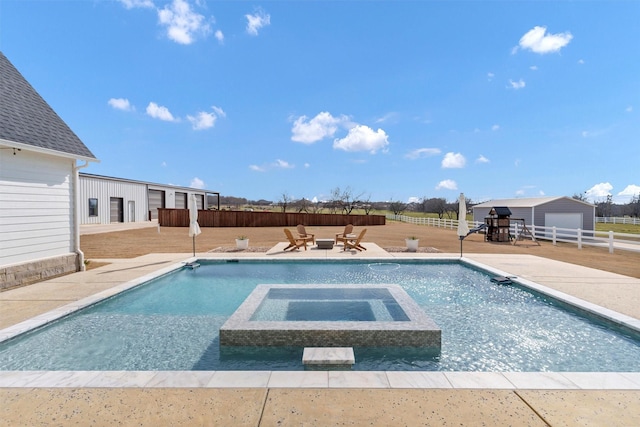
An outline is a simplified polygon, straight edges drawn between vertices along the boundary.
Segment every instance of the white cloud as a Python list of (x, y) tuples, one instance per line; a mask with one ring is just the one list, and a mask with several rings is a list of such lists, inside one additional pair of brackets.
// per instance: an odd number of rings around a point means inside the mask
[(538, 67), (535, 65), (528, 67), (531, 69), (529, 70), (536, 71), (538, 70)]
[(390, 112), (375, 120), (375, 123), (382, 123), (397, 119), (398, 114), (394, 112)]
[(379, 149), (384, 149), (389, 145), (388, 136), (381, 128), (376, 131), (365, 125), (357, 125), (350, 129), (347, 136), (341, 139), (335, 139), (333, 146), (336, 149), (340, 149), (346, 151), (368, 151), (372, 154), (375, 154)]
[(625, 189), (617, 194), (619, 196), (628, 196), (632, 197), (635, 196), (640, 195), (640, 186), (632, 184), (625, 186)]
[(517, 196), (523, 196), (525, 194), (525, 190), (521, 189), (520, 189), (515, 192), (516, 197)]
[(544, 191), (543, 190), (539, 190), (538, 194), (540, 195), (538, 196), (544, 196), (546, 195)]
[(420, 202), (420, 198), (418, 197), (413, 196), (408, 198), (407, 203), (418, 203)]
[(214, 126), (217, 116), (213, 113), (203, 112), (199, 112), (195, 116), (187, 115), (187, 119), (191, 122), (193, 130), (202, 130), (210, 128)]
[(205, 184), (203, 180), (199, 179), (198, 177), (194, 177), (191, 181), (189, 187), (194, 188), (200, 189), (204, 189), (205, 188)]
[(488, 163), (491, 161), (483, 155), (482, 154), (476, 159), (476, 163)]
[(421, 149), (416, 149), (406, 154), (405, 157), (411, 159), (415, 159), (429, 157), (437, 155), (441, 153), (441, 150), (437, 148), (419, 148)]
[(129, 100), (124, 98), (112, 98), (108, 100), (108, 106), (109, 104), (112, 108), (124, 111), (135, 111), (134, 107), (130, 104)]
[(254, 15), (249, 14), (245, 15), (247, 22), (246, 30), (249, 35), (257, 36), (260, 29), (266, 26), (270, 25), (270, 14), (265, 14), (262, 10), (258, 10)]
[(579, 59), (577, 62), (578, 64), (582, 65), (586, 62), (582, 59)]
[(569, 43), (573, 38), (572, 34), (568, 32), (553, 34), (547, 34), (547, 30), (546, 27), (540, 26), (535, 26), (535, 27), (522, 36), (519, 42), (519, 47), (525, 50), (529, 50), (535, 53), (543, 54), (557, 52)]
[(215, 30), (214, 36), (218, 41), (218, 42), (222, 44), (224, 41), (224, 35), (222, 31), (221, 30), (217, 30), (216, 32)]
[(259, 172), (265, 172), (271, 169), (293, 169), (295, 166), (286, 161), (280, 159), (276, 159), (275, 161), (261, 166), (257, 165), (250, 165), (249, 168), (254, 171)]
[(311, 144), (328, 137), (333, 137), (339, 125), (349, 120), (346, 116), (334, 117), (329, 112), (321, 112), (309, 121), (307, 116), (299, 116), (294, 122), (292, 129), (292, 134), (291, 141), (300, 142), (307, 144)]
[(489, 72), (488, 74), (487, 72), (487, 77), (489, 81), (493, 81), (492, 80), (495, 76), (495, 74), (491, 72)]
[(152, 0), (119, 0), (119, 2), (123, 4), (127, 9), (140, 8), (154, 8), (155, 6)]
[(195, 39), (196, 35), (207, 35), (211, 30), (209, 24), (205, 22), (205, 17), (193, 11), (189, 3), (184, 0), (173, 0), (171, 4), (167, 5), (162, 9), (158, 10), (159, 23), (167, 27), (167, 36), (172, 40), (178, 43), (187, 45), (192, 43)]
[(496, 131), (500, 129), (500, 126), (496, 124), (494, 124), (491, 128), (492, 131)]
[(516, 90), (524, 88), (526, 85), (525, 81), (522, 79), (521, 79), (518, 81), (517, 82), (510, 79), (508, 88), (509, 87)]
[(162, 167), (166, 167), (167, 165), (167, 164), (164, 160), (161, 164)]
[(457, 190), (457, 183), (452, 180), (449, 179), (441, 181), (436, 185), (435, 189), (438, 190), (444, 189), (449, 190)]
[(284, 160), (278, 159), (271, 165), (275, 168), (290, 169), (294, 167), (294, 166)]
[(442, 168), (462, 168), (466, 165), (466, 160), (464, 156), (460, 153), (447, 152), (445, 155), (441, 163)]
[(629, 105), (631, 106), (628, 106), (625, 110), (625, 111), (630, 113), (631, 112), (633, 111), (633, 106)]
[(167, 107), (159, 106), (155, 102), (150, 102), (146, 109), (146, 113), (151, 117), (159, 119), (164, 121), (168, 121), (172, 122), (176, 120), (170, 112)]
[(306, 168), (310, 168), (312, 166), (308, 163), (304, 163), (304, 167)]
[(586, 197), (592, 201), (597, 201), (595, 200), (605, 198), (610, 194), (613, 187), (609, 182), (600, 183), (595, 185), (589, 189), (585, 193)]
[(212, 106), (213, 112), (199, 112), (194, 116), (188, 115), (187, 118), (191, 123), (194, 130), (202, 130), (210, 128), (215, 126), (215, 123), (218, 117), (225, 117), (226, 115), (222, 109), (216, 106)]

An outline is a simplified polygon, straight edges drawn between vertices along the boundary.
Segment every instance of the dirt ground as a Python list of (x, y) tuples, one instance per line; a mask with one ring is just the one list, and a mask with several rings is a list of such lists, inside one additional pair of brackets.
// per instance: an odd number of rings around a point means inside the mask
[[(484, 235), (474, 234), (467, 237), (463, 242), (463, 253), (484, 253), (529, 254), (640, 278), (640, 253), (619, 250), (610, 255), (607, 249), (584, 246), (580, 251), (575, 244), (559, 243), (556, 247), (547, 241), (540, 241), (540, 246), (530, 241), (519, 242), (515, 246), (508, 243), (498, 243), (484, 242)], [(178, 227), (161, 227), (159, 233), (157, 227), (97, 234), (81, 235), (81, 247), (87, 260), (111, 258), (130, 258), (152, 253), (192, 253), (192, 240), (188, 235), (188, 228)], [(368, 226), (364, 241), (374, 242), (379, 246), (390, 251), (400, 251), (405, 249), (404, 238), (414, 235), (420, 239), (420, 252), (460, 253), (460, 243), (455, 230), (393, 222), (388, 222), (386, 226)], [(244, 235), (250, 238), (250, 251), (265, 251), (278, 243), (286, 240), (282, 228), (276, 227), (259, 227), (237, 228), (202, 228), (202, 234), (196, 237), (196, 253), (208, 252), (235, 251), (235, 237)], [(333, 238), (336, 233), (342, 232), (343, 227), (307, 227), (307, 232), (315, 234), (316, 238)], [(358, 233), (362, 227), (356, 227), (354, 232)], [(293, 231), (295, 236), (295, 227), (288, 227)]]

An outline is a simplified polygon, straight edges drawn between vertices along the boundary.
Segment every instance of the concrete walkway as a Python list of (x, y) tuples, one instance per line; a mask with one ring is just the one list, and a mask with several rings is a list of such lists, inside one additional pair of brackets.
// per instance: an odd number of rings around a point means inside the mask
[[(299, 425), (584, 425), (630, 426), (640, 425), (640, 373), (551, 373), (298, 371), (294, 372), (269, 371), (103, 372), (14, 372), (0, 372), (0, 419), (3, 425), (246, 425), (250, 426)], [(133, 259), (103, 260), (111, 264), (99, 268), (0, 293), (0, 338), (48, 319), (52, 309), (63, 312), (98, 297), (146, 280), (159, 270), (169, 270), (190, 258), (190, 254), (153, 254)], [(502, 255), (474, 254), (465, 257), (472, 262), (479, 262), (511, 276), (537, 283), (631, 317), (632, 323), (640, 318), (640, 280), (528, 255)], [(428, 254), (388, 253), (371, 243), (365, 243), (366, 252), (312, 249), (285, 254), (279, 244), (265, 254), (247, 252), (198, 254), (198, 257), (219, 258), (258, 257), (268, 259), (293, 258), (455, 258), (456, 254)]]

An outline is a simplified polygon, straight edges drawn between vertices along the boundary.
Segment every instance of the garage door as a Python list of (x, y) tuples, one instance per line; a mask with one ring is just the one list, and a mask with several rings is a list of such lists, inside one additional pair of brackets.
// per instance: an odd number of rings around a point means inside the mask
[(175, 208), (178, 209), (187, 209), (187, 193), (177, 192), (175, 194)]
[(158, 213), (157, 208), (165, 208), (165, 192), (161, 190), (154, 190), (150, 189), (148, 195), (149, 193), (149, 208), (151, 215), (151, 219), (158, 219)]
[(110, 200), (110, 223), (119, 223), (124, 222), (123, 207), (123, 199), (119, 198), (111, 197)]
[[(575, 230), (583, 228), (583, 219), (581, 213), (545, 213), (545, 227), (552, 227)], [(572, 233), (567, 231), (562, 230), (557, 233), (577, 235), (577, 232)], [(546, 233), (549, 238), (552, 234), (552, 231), (547, 229)]]

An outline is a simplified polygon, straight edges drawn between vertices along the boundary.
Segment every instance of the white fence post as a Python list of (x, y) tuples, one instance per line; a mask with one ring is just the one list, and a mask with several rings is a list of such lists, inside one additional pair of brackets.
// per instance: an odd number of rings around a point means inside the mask
[(557, 239), (557, 230), (556, 226), (553, 226), (552, 231), (552, 237), (553, 245), (556, 246), (557, 244), (556, 237)]
[(582, 249), (582, 229), (578, 228), (577, 230), (578, 242), (578, 249)]
[(614, 235), (613, 231), (609, 231), (609, 253), (612, 254), (614, 253)]

